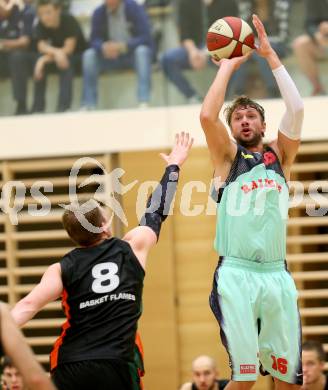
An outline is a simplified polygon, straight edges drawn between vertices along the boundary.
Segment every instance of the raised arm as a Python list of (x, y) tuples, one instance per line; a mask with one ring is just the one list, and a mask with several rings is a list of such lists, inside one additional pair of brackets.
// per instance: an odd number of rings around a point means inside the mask
[(146, 211), (140, 222), (140, 226), (128, 232), (123, 239), (127, 241), (131, 246), (141, 265), (145, 268), (147, 256), (149, 251), (158, 241), (162, 223), (165, 221), (170, 211), (170, 207), (175, 196), (179, 175), (180, 168), (187, 158), (193, 143), (193, 139), (186, 133), (176, 134), (175, 143), (170, 154), (168, 155), (161, 153), (161, 156), (167, 164), (164, 174), (158, 186), (148, 199)]
[(225, 126), (218, 116), (224, 103), (228, 83), (234, 71), (238, 69), (240, 65), (248, 59), (249, 55), (246, 56), (233, 58), (228, 60), (224, 59), (219, 62), (214, 61), (219, 67), (217, 74), (204, 100), (200, 115), (201, 124), (204, 131), (213, 164), (216, 171), (221, 171), (223, 165), (230, 165), (235, 157), (237, 150), (237, 146), (231, 139)]
[(42, 277), (40, 283), (34, 287), (30, 293), (16, 304), (11, 313), (16, 323), (20, 326), (24, 325), (28, 321), (48, 303), (53, 301), (60, 297), (63, 290), (63, 286), (61, 276), (61, 269), (59, 263), (55, 263), (48, 268)]
[(259, 40), (259, 46), (257, 50), (258, 54), (266, 59), (271, 68), (286, 107), (286, 110), (280, 123), (277, 141), (273, 146), (277, 148), (277, 151), (280, 156), (284, 171), (289, 177), (289, 169), (294, 160), (297, 153), (300, 142), (302, 123), (303, 123), (304, 107), (301, 97), (293, 81), (274, 50), (272, 48), (270, 44), (263, 24), (257, 16), (253, 14), (253, 24), (257, 31)]

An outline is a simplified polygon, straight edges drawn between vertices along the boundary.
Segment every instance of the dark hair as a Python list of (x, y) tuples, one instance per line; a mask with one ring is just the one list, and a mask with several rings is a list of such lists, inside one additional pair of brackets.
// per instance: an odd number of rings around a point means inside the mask
[(79, 216), (84, 217), (92, 226), (97, 228), (101, 228), (103, 222), (105, 222), (105, 218), (104, 213), (99, 203), (94, 200), (88, 202), (81, 205), (77, 204), (72, 204), (67, 206), (62, 218), (62, 222), (65, 229), (73, 242), (81, 246), (88, 246), (92, 245), (101, 239), (102, 235), (102, 231), (98, 233), (89, 231), (88, 229), (81, 225), (79, 220)]
[(12, 361), (8, 356), (5, 356), (1, 359), (1, 363), (2, 371), (7, 367), (14, 367), (14, 365)]
[(62, 7), (62, 1), (60, 0), (38, 0), (37, 3), (37, 7), (48, 5), (52, 5), (56, 8), (58, 8)]
[(251, 107), (257, 110), (259, 113), (263, 122), (265, 121), (265, 112), (263, 107), (259, 104), (248, 97), (244, 95), (237, 97), (230, 105), (225, 108), (224, 112), (227, 123), (228, 123), (229, 127), (231, 126), (231, 120), (233, 112), (239, 107), (244, 107), (242, 108)]
[(316, 351), (319, 359), (321, 362), (325, 361), (325, 352), (321, 343), (315, 340), (306, 340), (302, 345), (302, 350), (307, 351)]

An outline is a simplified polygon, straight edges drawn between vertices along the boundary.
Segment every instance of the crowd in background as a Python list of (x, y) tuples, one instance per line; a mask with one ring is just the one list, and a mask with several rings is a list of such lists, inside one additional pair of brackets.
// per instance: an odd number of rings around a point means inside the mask
[[(296, 0), (305, 4), (304, 33), (291, 42), (290, 35), (290, 21), (292, 9), (292, 0), (146, 0), (100, 0), (90, 19), (90, 33), (86, 34), (78, 19), (70, 14), (70, 2), (66, 0), (0, 0), (0, 75), (11, 79), (13, 95), (16, 105), (15, 114), (41, 113), (46, 110), (46, 82), (48, 73), (58, 73), (59, 87), (56, 111), (63, 112), (71, 109), (73, 93), (73, 81), (76, 74), (80, 74), (83, 81), (82, 95), (80, 99), (80, 110), (95, 110), (98, 104), (98, 80), (101, 73), (124, 69), (135, 70), (137, 99), (140, 108), (151, 104), (152, 63), (157, 63), (165, 78), (173, 84), (189, 103), (201, 102), (203, 95), (193, 86), (192, 79), (184, 70), (192, 69), (198, 71), (212, 65), (205, 47), (207, 29), (217, 18), (229, 15), (239, 16), (250, 23), (252, 13), (257, 13), (264, 22), (271, 44), (281, 58), (294, 55), (302, 71), (312, 85), (312, 95), (322, 95), (326, 93), (325, 86), (321, 79), (318, 65), (319, 61), (328, 59), (328, 0)], [(229, 98), (246, 90), (250, 72), (255, 72), (263, 81), (267, 97), (278, 97), (278, 91), (269, 68), (264, 60), (256, 54), (233, 76), (228, 91)], [(161, 7), (169, 5), (174, 9), (175, 23), (180, 36), (180, 46), (164, 48), (159, 45), (148, 11), (153, 6)], [(27, 100), (29, 79), (33, 79), (33, 104), (28, 108)]]

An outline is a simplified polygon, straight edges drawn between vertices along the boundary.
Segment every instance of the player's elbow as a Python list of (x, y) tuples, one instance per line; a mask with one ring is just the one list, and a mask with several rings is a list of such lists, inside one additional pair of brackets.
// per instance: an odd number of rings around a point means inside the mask
[(200, 114), (200, 122), (202, 127), (204, 131), (211, 126), (216, 122), (217, 118), (213, 118), (215, 117), (208, 111), (202, 109), (201, 113)]

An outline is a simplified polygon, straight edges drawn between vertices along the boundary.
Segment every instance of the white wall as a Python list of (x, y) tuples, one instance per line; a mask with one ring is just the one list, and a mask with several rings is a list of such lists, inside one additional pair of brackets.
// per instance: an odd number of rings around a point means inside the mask
[[(195, 146), (205, 146), (205, 139), (199, 121), (200, 105), (194, 106), (181, 106), (166, 108), (152, 108), (145, 110), (118, 110), (68, 113), (51, 115), (47, 114), (22, 117), (4, 117), (0, 119), (1, 136), (0, 159), (15, 159), (39, 157), (90, 154), (124, 151), (158, 149), (165, 148), (170, 146), (175, 132), (184, 130), (191, 132), (195, 139)], [(304, 98), (305, 112), (303, 141), (328, 139), (328, 127), (324, 112), (328, 110), (328, 98), (324, 97)], [(284, 109), (284, 103), (279, 99), (259, 101), (266, 109), (267, 127), (267, 138), (271, 139), (275, 137)]]

